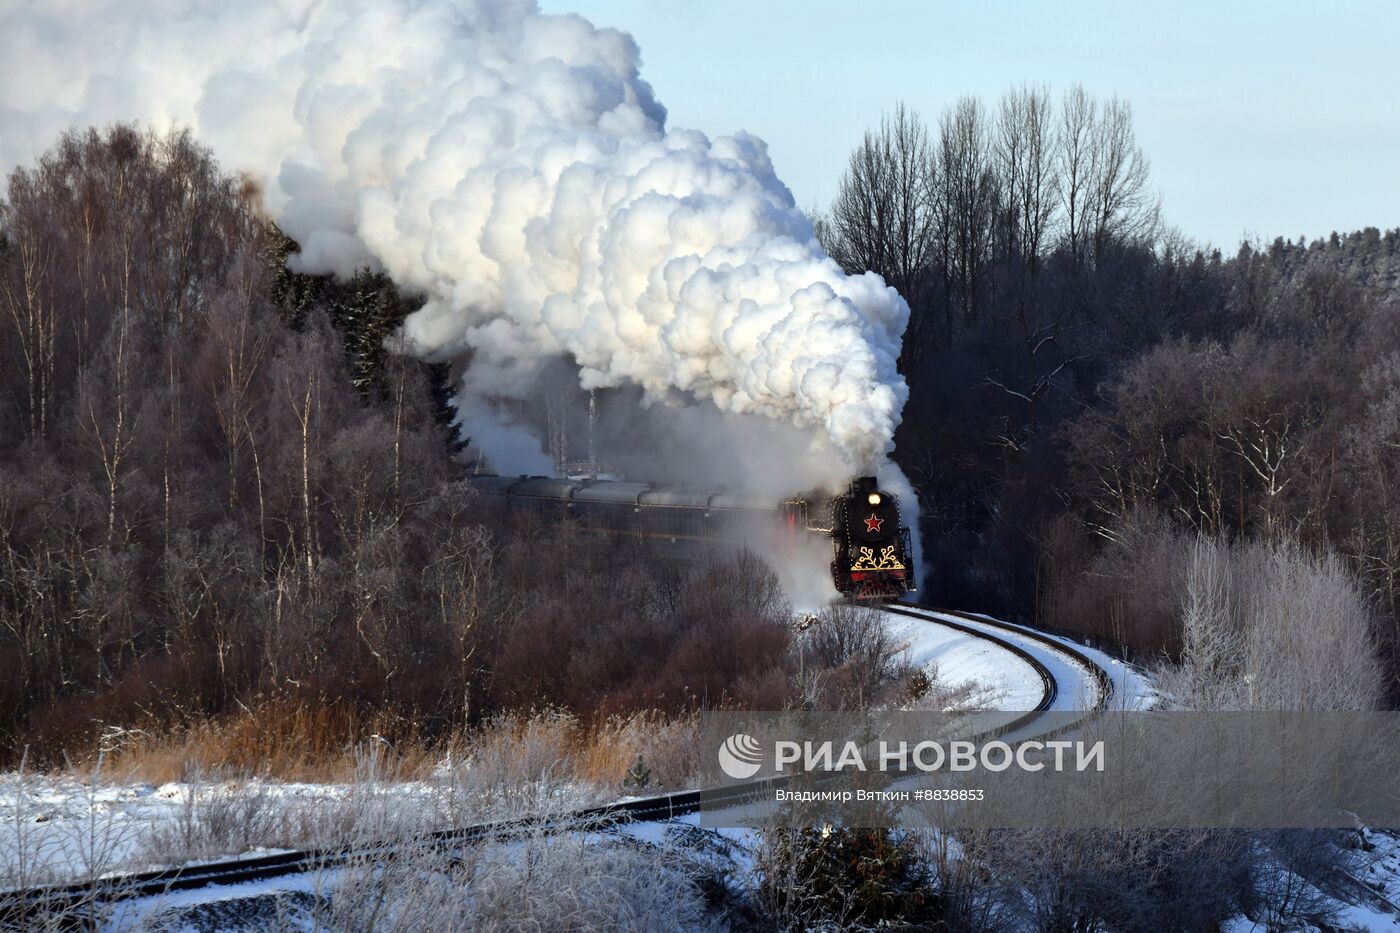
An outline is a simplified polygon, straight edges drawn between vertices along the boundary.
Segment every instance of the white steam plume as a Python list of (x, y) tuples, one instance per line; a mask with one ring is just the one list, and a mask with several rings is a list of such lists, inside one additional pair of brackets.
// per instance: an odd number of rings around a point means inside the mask
[(665, 126), (665, 112), (639, 74), (638, 50), (629, 36), (571, 16), (541, 15), (532, 4), (507, 0), (42, 0), (0, 0), (0, 170), (30, 162), (66, 128), (137, 118), (159, 128), (188, 124), (226, 165), (264, 181), (267, 208), (304, 249), (297, 266), (305, 271), (346, 273), (369, 263), (429, 299), (406, 327), (421, 353), (442, 359), (475, 347), (473, 381), (501, 394), (521, 393), (540, 360), (566, 354), (577, 362), (583, 387), (637, 384), (654, 400), (704, 399), (726, 412), (752, 413), (824, 431), (852, 469), (869, 469), (889, 451), (907, 391), (894, 366), (908, 307), (877, 275), (846, 276), (824, 253), (788, 190), (775, 176), (763, 142), (747, 134), (718, 138)]
[(501, 474), (528, 475), (553, 475), (555, 467), (552, 459), (544, 450), (539, 440), (524, 426), (510, 420), (503, 411), (477, 399), (463, 398), (456, 402), (457, 416), (455, 420), (462, 434), (478, 452), (485, 456), (490, 469)]

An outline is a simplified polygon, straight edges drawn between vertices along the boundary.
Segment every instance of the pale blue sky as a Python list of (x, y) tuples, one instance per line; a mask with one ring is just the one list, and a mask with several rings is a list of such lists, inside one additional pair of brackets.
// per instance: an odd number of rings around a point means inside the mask
[(670, 123), (717, 135), (743, 128), (768, 140), (777, 169), (802, 206), (829, 201), (851, 147), (883, 111), (902, 98), (935, 124), (942, 107), (967, 92), (991, 102), (1015, 82), (1049, 83), (1056, 92), (1077, 80), (1095, 95), (1119, 94), (1133, 102), (1140, 141), (1149, 155), (1166, 218), (1190, 236), (1233, 248), (1243, 234), (1317, 237), (1335, 229), (1400, 226), (1400, 2), (1157, 3), (913, 2), (836, 3), (825, 0), (541, 0), (547, 12), (578, 12), (594, 22), (630, 31), (643, 50), (643, 73), (670, 112)]

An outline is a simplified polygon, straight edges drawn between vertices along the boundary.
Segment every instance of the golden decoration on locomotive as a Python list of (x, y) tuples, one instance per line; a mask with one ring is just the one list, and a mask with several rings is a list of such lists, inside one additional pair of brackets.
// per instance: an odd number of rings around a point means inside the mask
[(902, 570), (906, 569), (904, 564), (896, 557), (894, 544), (881, 549), (879, 557), (875, 556), (873, 548), (860, 546), (858, 559), (851, 568), (852, 571)]
[(865, 521), (867, 533), (879, 533), (884, 520), (872, 513)]

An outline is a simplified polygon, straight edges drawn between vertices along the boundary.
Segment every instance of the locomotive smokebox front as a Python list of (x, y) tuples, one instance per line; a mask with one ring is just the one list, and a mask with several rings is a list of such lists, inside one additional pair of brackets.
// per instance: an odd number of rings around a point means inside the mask
[(876, 477), (872, 476), (862, 476), (851, 480), (849, 487), (848, 495), (853, 502), (857, 503), (864, 502), (869, 505), (874, 506), (879, 505), (883, 500), (883, 495), (879, 492)]

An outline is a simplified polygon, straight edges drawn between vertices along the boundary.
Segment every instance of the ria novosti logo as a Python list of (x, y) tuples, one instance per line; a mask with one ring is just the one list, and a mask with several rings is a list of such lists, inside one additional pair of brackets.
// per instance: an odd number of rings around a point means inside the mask
[(723, 772), (732, 779), (741, 780), (753, 777), (762, 768), (762, 754), (760, 745), (757, 739), (745, 733), (735, 733), (725, 740), (718, 752), (718, 761)]
[[(911, 744), (907, 741), (778, 740), (773, 743), (773, 767), (778, 776), (794, 771), (812, 773), (885, 771), (960, 772), (979, 770), (995, 773), (1014, 768), (1033, 773), (1048, 768), (1054, 771), (1105, 771), (1105, 742), (1025, 740), (1012, 745), (998, 739), (982, 744), (969, 740), (954, 740), (946, 743), (924, 740)], [(748, 733), (738, 732), (723, 740), (717, 755), (722, 772), (735, 781), (753, 778), (763, 767), (766, 755), (760, 742)]]

